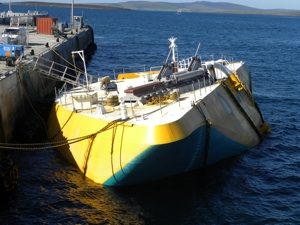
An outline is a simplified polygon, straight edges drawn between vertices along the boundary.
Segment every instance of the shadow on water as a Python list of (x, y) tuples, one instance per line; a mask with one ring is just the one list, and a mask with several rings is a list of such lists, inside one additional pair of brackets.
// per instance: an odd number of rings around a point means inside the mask
[(217, 195), (222, 192), (227, 180), (231, 178), (232, 169), (240, 157), (235, 157), (217, 164), (195, 172), (175, 177), (146, 185), (118, 189), (114, 189), (115, 193), (122, 197), (135, 200), (144, 212), (143, 217), (145, 224), (199, 224), (199, 215), (196, 215), (198, 211), (206, 214), (201, 215), (201, 222), (218, 221), (218, 219), (211, 220), (210, 217), (216, 217), (218, 216), (209, 210), (215, 204), (214, 200)]
[(134, 202), (129, 199), (121, 197), (111, 190), (94, 183), (88, 179), (84, 179), (77, 169), (66, 163), (54, 150), (35, 153), (21, 153), (18, 157), (23, 159), (19, 161), (20, 175), (19, 186), (14, 194), (10, 196), (8, 200), (1, 210), (0, 216), (2, 223), (28, 224), (37, 223), (58, 224), (122, 224), (143, 224), (140, 214), (139, 206)]

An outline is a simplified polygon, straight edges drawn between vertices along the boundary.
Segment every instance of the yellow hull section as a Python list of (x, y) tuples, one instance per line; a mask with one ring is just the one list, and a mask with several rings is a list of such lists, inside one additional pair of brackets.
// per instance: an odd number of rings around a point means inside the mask
[[(137, 125), (122, 121), (111, 123), (102, 119), (90, 117), (90, 116), (73, 112), (63, 106), (56, 104), (52, 109), (48, 122), (48, 130), (49, 136), (52, 141), (58, 141), (65, 140), (66, 145), (59, 148), (64, 156), (69, 161), (78, 166), (78, 167), (85, 176), (93, 180), (94, 182), (103, 184), (105, 181), (113, 176), (135, 158), (146, 150), (151, 146), (170, 143), (183, 139), (193, 132), (194, 128), (184, 123), (180, 120), (161, 125)], [(80, 136), (82, 139), (77, 140)]]

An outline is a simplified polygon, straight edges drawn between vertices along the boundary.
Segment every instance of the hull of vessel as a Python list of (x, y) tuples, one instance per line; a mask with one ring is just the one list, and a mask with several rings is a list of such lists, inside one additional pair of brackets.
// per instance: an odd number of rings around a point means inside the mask
[(259, 110), (245, 91), (236, 91), (227, 78), (224, 85), (220, 84), (204, 98), (194, 103), (184, 115), (174, 121), (163, 124), (155, 124), (149, 123), (137, 124), (134, 120), (124, 121), (110, 121), (75, 112), (58, 103), (53, 107), (48, 121), (49, 137), (54, 143), (65, 143), (58, 148), (64, 157), (70, 162), (77, 166), (85, 176), (98, 183), (108, 186), (122, 186), (140, 184), (192, 171), (218, 162), (222, 160), (240, 154), (261, 142), (260, 129), (263, 122)]

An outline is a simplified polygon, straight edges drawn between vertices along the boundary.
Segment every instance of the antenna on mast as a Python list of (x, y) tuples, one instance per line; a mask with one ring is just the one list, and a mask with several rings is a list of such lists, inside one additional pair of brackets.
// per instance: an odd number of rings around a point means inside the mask
[(175, 62), (176, 62), (176, 57), (175, 52), (177, 45), (176, 46), (175, 42), (177, 38), (173, 37), (172, 37), (168, 39), (170, 43), (170, 46), (169, 47), (172, 52), (172, 61)]

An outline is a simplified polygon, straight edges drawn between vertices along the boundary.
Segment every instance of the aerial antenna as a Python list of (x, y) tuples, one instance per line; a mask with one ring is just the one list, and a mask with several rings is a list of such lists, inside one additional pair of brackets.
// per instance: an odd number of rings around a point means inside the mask
[(173, 37), (172, 37), (168, 39), (170, 43), (170, 46), (169, 47), (172, 52), (172, 58), (173, 62), (176, 62), (176, 59), (175, 50), (177, 46), (175, 43), (175, 42), (177, 38)]

